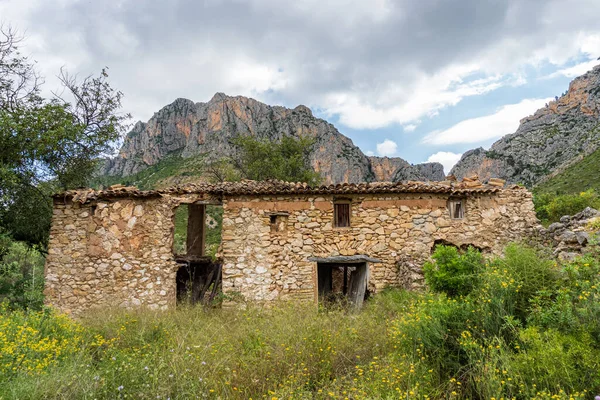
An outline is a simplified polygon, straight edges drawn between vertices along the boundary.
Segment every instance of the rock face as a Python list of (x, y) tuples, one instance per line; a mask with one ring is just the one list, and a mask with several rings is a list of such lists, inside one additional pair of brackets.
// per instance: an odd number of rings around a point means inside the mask
[(522, 119), (518, 130), (514, 133), (505, 136), (493, 144), (488, 152), (481, 148), (466, 152), (450, 173), (459, 178), (476, 174), (483, 180), (493, 177), (505, 178), (509, 183), (522, 183), (531, 187), (556, 170), (560, 169), (581, 158), (581, 154), (589, 154), (600, 146), (600, 65), (570, 83), (568, 91), (555, 101), (551, 101), (546, 107), (539, 110), (533, 115)]
[[(311, 156), (311, 165), (324, 177), (324, 183), (365, 182), (391, 179), (397, 175), (399, 179), (442, 180), (444, 175), (436, 172), (443, 167), (436, 163), (432, 166), (412, 166), (400, 158), (388, 158), (368, 157), (348, 138), (340, 133), (333, 125), (322, 119), (314, 117), (310, 109), (301, 105), (293, 109), (277, 106), (270, 106), (252, 99), (240, 96), (231, 97), (218, 92), (208, 103), (196, 103), (186, 99), (178, 99), (161, 109), (146, 123), (138, 122), (127, 136), (118, 156), (105, 164), (103, 173), (107, 175), (128, 176), (157, 163), (166, 156), (177, 155), (188, 157), (200, 154), (206, 154), (213, 158), (235, 155), (229, 140), (239, 135), (251, 135), (261, 139), (276, 141), (285, 135), (314, 137), (316, 141)], [(396, 174), (398, 167), (405, 172)]]
[(600, 220), (600, 211), (589, 207), (578, 213), (572, 216), (562, 216), (559, 222), (552, 223), (548, 228), (541, 228), (539, 231), (540, 235), (545, 242), (554, 248), (554, 255), (560, 259), (571, 260), (580, 255), (593, 237), (596, 242), (598, 238), (598, 233), (590, 232), (588, 228), (590, 224)]
[(377, 181), (390, 181), (395, 182), (412, 180), (417, 181), (442, 181), (446, 178), (441, 163), (425, 163), (413, 165), (401, 158), (397, 157), (387, 158), (389, 157), (375, 157), (371, 156), (369, 160), (371, 164), (371, 168)]

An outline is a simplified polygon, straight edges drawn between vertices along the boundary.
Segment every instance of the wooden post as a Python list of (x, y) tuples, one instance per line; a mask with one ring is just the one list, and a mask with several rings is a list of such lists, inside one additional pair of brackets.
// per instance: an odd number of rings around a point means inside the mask
[(189, 204), (188, 207), (187, 245), (187, 255), (203, 256), (205, 253), (205, 227), (206, 213), (204, 204)]

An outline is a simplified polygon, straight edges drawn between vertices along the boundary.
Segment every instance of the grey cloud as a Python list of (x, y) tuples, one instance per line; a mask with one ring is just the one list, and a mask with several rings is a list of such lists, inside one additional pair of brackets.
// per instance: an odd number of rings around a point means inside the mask
[[(261, 93), (228, 93), (253, 95), (292, 106), (301, 103), (325, 107), (324, 96), (333, 93), (358, 93), (361, 100), (376, 107), (387, 103), (402, 104), (402, 99), (418, 89), (415, 85), (416, 77), (434, 75), (451, 65), (475, 63), (489, 64), (489, 68), (509, 72), (530, 57), (534, 49), (542, 48), (562, 36), (573, 39), (577, 32), (598, 31), (597, 20), (600, 13), (600, 3), (592, 1), (445, 0), (405, 1), (252, 1), (182, 0), (165, 2), (128, 0), (104, 2), (90, 0), (69, 2), (43, 1), (25, 17), (27, 30), (43, 38), (46, 51), (51, 54), (69, 53), (64, 37), (75, 37), (87, 56), (73, 62), (84, 72), (93, 72), (108, 64), (116, 85), (124, 91), (134, 112), (145, 119), (160, 106), (178, 97), (188, 97), (196, 101), (207, 101), (215, 91), (237, 90), (226, 67), (245, 62), (280, 70), (287, 81), (286, 87)], [(391, 86), (398, 88), (392, 99), (381, 98)]]

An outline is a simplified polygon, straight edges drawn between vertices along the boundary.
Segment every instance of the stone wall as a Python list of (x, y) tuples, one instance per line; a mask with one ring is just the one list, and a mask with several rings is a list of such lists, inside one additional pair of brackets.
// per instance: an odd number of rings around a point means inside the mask
[(175, 276), (177, 268), (172, 255), (173, 206), (170, 202), (159, 199), (125, 200), (100, 201), (92, 205), (66, 204), (55, 203), (45, 272), (46, 278), (45, 296), (47, 304), (54, 306), (65, 312), (76, 314), (83, 310), (97, 306), (145, 306), (164, 309), (174, 304), (176, 295)]
[(507, 242), (530, 234), (537, 226), (530, 193), (523, 189), (506, 189), (494, 194), (473, 194), (465, 198), (465, 219), (451, 220), (446, 205), (449, 196), (438, 194), (351, 195), (345, 198), (351, 201), (351, 228), (333, 228), (333, 196), (294, 195), (271, 197), (234, 195), (212, 198), (199, 194), (172, 195), (168, 194), (153, 197), (100, 199), (81, 204), (56, 199), (46, 266), (46, 303), (69, 313), (77, 314), (90, 308), (116, 306), (142, 306), (163, 309), (175, 306), (177, 265), (172, 254), (174, 209), (180, 204), (201, 201), (209, 203), (222, 202), (224, 208), (222, 242), (219, 254), (223, 262), (223, 290), (226, 295), (240, 294), (248, 301), (263, 302), (292, 299), (310, 301), (316, 300), (316, 262), (307, 261), (309, 257), (325, 257), (362, 254), (379, 259), (381, 263), (370, 263), (369, 290), (376, 292), (389, 285), (417, 288), (422, 285), (421, 265), (430, 256), (435, 240), (443, 240), (458, 245), (470, 244), (497, 254)]
[[(436, 240), (444, 240), (458, 246), (470, 244), (496, 254), (501, 252), (505, 244), (531, 234), (538, 225), (530, 193), (523, 189), (507, 189), (493, 195), (473, 195), (465, 199), (466, 209), (464, 219), (450, 219), (447, 207), (448, 195), (423, 194), (351, 196), (351, 228), (333, 228), (333, 196), (318, 197), (310, 196), (282, 197), (240, 197), (224, 200), (223, 241), (222, 249), (223, 265), (223, 292), (228, 293), (239, 293), (247, 300), (260, 302), (281, 299), (315, 300), (316, 296), (316, 262), (307, 261), (309, 257), (329, 257), (341, 255), (365, 255), (379, 259), (382, 263), (370, 263), (369, 289), (374, 292), (391, 285), (413, 289), (422, 286), (421, 266), (430, 255)], [(271, 217), (273, 213), (290, 215), (278, 217), (278, 227), (285, 220), (285, 229), (271, 229)]]

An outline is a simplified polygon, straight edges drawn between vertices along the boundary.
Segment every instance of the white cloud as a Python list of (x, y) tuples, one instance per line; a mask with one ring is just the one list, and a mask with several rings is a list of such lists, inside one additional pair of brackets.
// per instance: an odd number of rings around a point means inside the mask
[(452, 168), (461, 158), (462, 154), (450, 152), (441, 151), (431, 155), (427, 160), (427, 162), (438, 162), (442, 164), (444, 168), (445, 173), (448, 174)]
[(368, 156), (374, 156), (375, 154), (373, 151), (369, 150), (370, 151), (366, 151), (365, 154)]
[(546, 99), (526, 99), (516, 104), (512, 104), (503, 106), (495, 113), (490, 115), (464, 120), (445, 130), (434, 131), (425, 136), (422, 142), (427, 144), (442, 145), (461, 143), (475, 143), (497, 138), (509, 133), (513, 133), (518, 128), (520, 120), (526, 116), (530, 115), (553, 99), (548, 98)]
[(557, 71), (548, 75), (544, 78), (548, 79), (549, 78), (554, 78), (558, 76), (563, 76), (567, 77), (572, 78), (579, 76), (592, 69), (597, 65), (600, 64), (600, 61), (594, 59), (589, 61), (583, 62), (575, 65), (571, 67), (560, 69)]
[(378, 143), (376, 146), (378, 155), (383, 156), (391, 156), (396, 154), (397, 149), (397, 145), (394, 141), (387, 139), (385, 139), (382, 143)]
[(325, 99), (325, 108), (330, 115), (338, 115), (341, 124), (354, 129), (373, 129), (382, 128), (395, 123), (412, 125), (422, 117), (431, 117), (438, 114), (444, 108), (458, 104), (463, 98), (483, 94), (512, 83), (513, 77), (504, 77), (497, 75), (476, 79), (467, 79), (478, 71), (479, 67), (475, 65), (453, 65), (432, 76), (422, 73), (417, 73), (414, 81), (403, 87), (391, 83), (376, 96), (379, 97), (372, 102), (362, 98), (368, 96), (364, 93), (344, 91), (328, 95)]
[(418, 125), (414, 124), (403, 125), (403, 130), (406, 132), (412, 132), (418, 127), (416, 126)]

